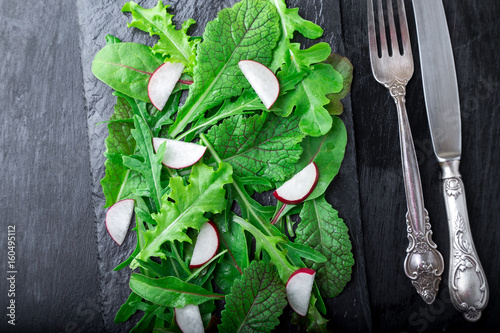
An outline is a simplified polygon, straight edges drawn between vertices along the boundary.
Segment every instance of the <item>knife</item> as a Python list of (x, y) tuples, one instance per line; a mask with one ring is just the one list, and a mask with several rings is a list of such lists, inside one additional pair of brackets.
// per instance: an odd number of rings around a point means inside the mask
[(464, 187), (459, 170), (461, 154), (461, 124), (459, 98), (455, 67), (451, 43), (444, 8), (441, 0), (413, 0), (413, 5), (416, 23), (424, 94), (428, 119), (434, 151), (442, 170), (442, 185), (448, 221), (450, 240), (450, 256), (448, 286), (452, 302), (457, 310), (463, 312), (464, 317), (469, 321), (477, 321), (488, 302), (489, 294), (488, 283), (474, 245), (469, 224)]

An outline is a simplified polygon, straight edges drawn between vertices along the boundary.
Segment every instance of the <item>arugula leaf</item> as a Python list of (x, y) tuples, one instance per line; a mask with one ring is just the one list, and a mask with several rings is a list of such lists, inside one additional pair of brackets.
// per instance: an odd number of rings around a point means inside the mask
[(138, 273), (132, 273), (130, 280), (130, 287), (134, 293), (155, 304), (165, 307), (183, 307), (189, 304), (198, 305), (214, 299), (224, 299), (224, 295), (217, 294), (209, 291), (204, 288), (197, 285), (187, 283), (175, 277), (166, 277), (158, 279), (154, 279)]
[(207, 138), (212, 144), (221, 160), (232, 165), (234, 174), (239, 177), (245, 177), (258, 176), (272, 182), (283, 181), (291, 174), (295, 172), (294, 165), (299, 159), (302, 152), (300, 144), (305, 135), (299, 129), (299, 117), (293, 116), (286, 118), (279, 117), (272, 113), (265, 113), (251, 117), (237, 116), (226, 119), (219, 125), (211, 127), (207, 134)]
[(348, 229), (342, 219), (338, 217), (338, 212), (328, 203), (323, 195), (317, 199), (305, 202), (300, 214), (301, 220), (296, 231), (297, 237), (295, 242), (309, 246), (317, 250), (327, 257), (327, 262), (323, 263), (314, 263), (306, 260), (306, 264), (317, 272), (316, 281), (319, 285), (322, 292), (329, 297), (335, 297), (342, 291), (347, 283), (350, 279), (354, 260), (351, 251), (351, 244), (348, 233)]
[(345, 149), (347, 142), (347, 132), (344, 124), (340, 118), (332, 116), (332, 127), (326, 135), (319, 137), (313, 137), (307, 136), (301, 144), (304, 152), (301, 157), (300, 161), (295, 166), (295, 172), (302, 170), (305, 166), (314, 161), (318, 167), (319, 173), (318, 181), (316, 187), (306, 200), (311, 200), (316, 198), (323, 194), (333, 179), (338, 173), (345, 153)]
[(136, 43), (113, 43), (105, 46), (96, 54), (92, 63), (92, 71), (95, 76), (115, 90), (129, 96), (146, 102), (150, 102), (147, 90), (147, 85), (151, 75), (163, 62), (163, 56), (157, 54), (153, 54), (150, 47)]
[(218, 326), (219, 332), (270, 332), (273, 328), (279, 324), (279, 317), (287, 304), (285, 288), (277, 273), (276, 268), (271, 263), (267, 263), (260, 261), (253, 261), (245, 271), (241, 279), (236, 281), (231, 289), (231, 293), (226, 296), (226, 306), (222, 313), (221, 324)]
[(301, 116), (300, 125), (301, 130), (306, 134), (312, 136), (320, 136), (325, 134), (330, 130), (332, 123), (331, 117), (325, 107), (330, 101), (325, 95), (341, 91), (343, 87), (343, 81), (342, 77), (331, 65), (323, 63), (318, 63), (327, 59), (331, 52), (330, 46), (325, 43), (319, 43), (305, 50), (300, 50), (299, 44), (290, 44), (290, 52), (285, 55), (286, 62), (278, 76), (291, 75), (289, 74), (306, 71), (310, 73), (298, 84), (295, 89), (290, 91), (286, 94), (279, 97), (275, 104), (280, 110), (279, 114), (283, 116), (291, 114), (294, 110), (297, 115)]
[(161, 198), (164, 194), (165, 190), (161, 184), (161, 174), (162, 166), (161, 161), (166, 148), (164, 143), (160, 148), (157, 154), (155, 154), (152, 144), (152, 136), (149, 128), (145, 121), (137, 114), (133, 116), (135, 128), (130, 131), (135, 140), (139, 149), (140, 156), (122, 156), (123, 163), (126, 167), (139, 173), (143, 176), (148, 186), (152, 198), (155, 203), (157, 211), (161, 206)]
[[(180, 242), (186, 241), (191, 243), (191, 239), (186, 235), (185, 230), (192, 228), (198, 230), (207, 220), (203, 213), (209, 212), (214, 214), (222, 212), (226, 206), (225, 191), (223, 185), (231, 182), (232, 168), (226, 163), (220, 163), (217, 171), (201, 163), (193, 165), (188, 182), (189, 184), (186, 186), (182, 177), (171, 177), (169, 185), (172, 191), (164, 195), (161, 201), (161, 209), (159, 213), (152, 216), (157, 223), (155, 228), (144, 233), (145, 244), (141, 251), (137, 256), (138, 259), (145, 260), (152, 256), (157, 256), (165, 259), (165, 255), (160, 249), (161, 245), (168, 241), (172, 242), (176, 240)], [(132, 268), (138, 265), (133, 263)]]
[(148, 32), (152, 35), (158, 35), (160, 38), (157, 43), (153, 46), (153, 51), (167, 57), (170, 62), (179, 62), (185, 65), (186, 71), (191, 73), (195, 60), (195, 50), (199, 40), (192, 39), (188, 36), (187, 31), (191, 25), (195, 23), (194, 19), (189, 19), (184, 22), (181, 30), (176, 30), (175, 26), (172, 21), (173, 16), (167, 12), (170, 5), (163, 6), (163, 1), (159, 0), (156, 6), (150, 9), (146, 9), (132, 1), (125, 3), (121, 12), (130, 12), (132, 15), (132, 20), (127, 26), (137, 28), (143, 31)]
[(184, 130), (187, 124), (198, 119), (204, 111), (219, 104), (225, 99), (241, 94), (242, 89), (251, 87), (243, 75), (237, 64), (240, 60), (251, 59), (266, 65), (272, 61), (272, 52), (279, 37), (279, 19), (275, 7), (265, 1), (249, 0), (244, 0), (229, 8), (224, 9), (219, 12), (217, 19), (208, 23), (203, 34), (203, 42), (198, 45), (197, 52), (197, 65), (194, 69), (194, 82), (189, 88), (189, 95), (184, 105), (179, 111), (175, 122), (170, 129), (170, 135), (174, 137)]

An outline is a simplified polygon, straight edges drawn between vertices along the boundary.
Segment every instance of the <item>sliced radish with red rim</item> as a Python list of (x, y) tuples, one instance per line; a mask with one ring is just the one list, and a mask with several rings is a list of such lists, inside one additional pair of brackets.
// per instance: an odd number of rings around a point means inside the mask
[(208, 221), (201, 227), (196, 241), (191, 260), (189, 268), (197, 268), (202, 266), (215, 256), (218, 250), (219, 246), (219, 237), (218, 230), (216, 226), (212, 221)]
[(166, 150), (164, 156), (162, 160), (162, 164), (172, 169), (180, 169), (188, 167), (194, 164), (200, 160), (206, 151), (207, 147), (194, 143), (192, 143), (176, 140), (160, 138), (153, 138), (153, 146), (156, 153), (163, 142), (166, 142)]
[(183, 333), (204, 333), (204, 327), (198, 305), (189, 304), (182, 308), (174, 308), (175, 315), (175, 319), (178, 326)]
[(302, 316), (306, 316), (308, 309), (313, 285), (316, 272), (314, 270), (306, 268), (302, 268), (295, 271), (290, 277), (286, 285), (286, 292), (288, 301), (293, 310), (297, 313)]
[(113, 240), (120, 246), (121, 246), (128, 232), (129, 228), (134, 212), (134, 207), (135, 201), (132, 199), (124, 199), (113, 204), (108, 210), (106, 214), (106, 218), (105, 222), (107, 230)]
[(262, 64), (253, 60), (242, 60), (237, 63), (242, 72), (267, 109), (270, 109), (277, 99), (280, 92), (280, 87), (279, 82), (276, 76), (269, 68)]
[(176, 63), (166, 62), (157, 68), (150, 78), (148, 84), (148, 95), (151, 102), (158, 110), (162, 110), (169, 98), (173, 90), (184, 70), (184, 65), (180, 63)]
[(273, 194), (278, 200), (286, 204), (298, 204), (305, 200), (313, 191), (318, 181), (319, 173), (316, 163), (312, 162), (277, 189)]

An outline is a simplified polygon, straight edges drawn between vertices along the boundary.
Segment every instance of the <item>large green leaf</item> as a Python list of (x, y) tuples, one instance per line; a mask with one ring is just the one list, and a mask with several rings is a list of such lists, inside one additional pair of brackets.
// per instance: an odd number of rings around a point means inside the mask
[(322, 253), (328, 260), (324, 263), (317, 263), (306, 261), (306, 264), (317, 272), (316, 280), (322, 292), (329, 297), (335, 297), (342, 291), (351, 277), (352, 268), (354, 261), (351, 251), (351, 244), (348, 233), (348, 229), (342, 219), (338, 217), (338, 213), (326, 200), (324, 196), (319, 197), (319, 198), (305, 202), (300, 214), (301, 220), (296, 231), (297, 237), (295, 242), (307, 245)]
[[(185, 185), (182, 177), (174, 177), (170, 178), (169, 186), (172, 192), (163, 195), (160, 213), (152, 215), (157, 224), (155, 228), (144, 233), (145, 244), (136, 258), (144, 261), (153, 256), (165, 258), (164, 254), (160, 249), (161, 245), (168, 241), (183, 241), (192, 242), (185, 232), (189, 227), (198, 230), (208, 219), (203, 215), (208, 212), (216, 214), (222, 212), (226, 206), (224, 185), (232, 182), (232, 167), (226, 163), (219, 164), (217, 171), (203, 164), (199, 163), (193, 166), (187, 185)], [(138, 266), (136, 262), (132, 267)]]
[(132, 15), (132, 21), (127, 25), (150, 33), (150, 35), (158, 35), (159, 39), (153, 47), (153, 51), (161, 54), (169, 58), (168, 60), (172, 62), (181, 62), (190, 72), (195, 61), (195, 47), (199, 40), (195, 39), (191, 39), (187, 32), (190, 26), (196, 22), (192, 19), (189, 19), (183, 23), (181, 29), (178, 31), (172, 21), (173, 15), (169, 14), (167, 10), (170, 6), (168, 5), (164, 6), (162, 1), (160, 0), (155, 7), (148, 9), (144, 8), (132, 1), (125, 4), (122, 9), (122, 12), (130, 12)]
[(237, 116), (226, 119), (220, 125), (212, 127), (207, 133), (207, 137), (222, 160), (232, 165), (235, 175), (241, 177), (258, 176), (272, 182), (282, 181), (295, 171), (294, 164), (299, 160), (302, 150), (300, 143), (304, 137), (299, 127), (300, 118), (293, 116), (283, 118), (271, 113), (265, 113), (251, 117)]
[(301, 170), (310, 163), (314, 161), (319, 169), (319, 176), (317, 184), (313, 192), (308, 196), (306, 200), (311, 200), (316, 198), (323, 194), (333, 179), (338, 173), (344, 157), (347, 140), (347, 132), (344, 124), (340, 118), (332, 116), (332, 127), (326, 135), (319, 137), (313, 137), (307, 136), (301, 144), (303, 148), (303, 153), (300, 160), (296, 165), (296, 172)]
[(159, 54), (154, 54), (148, 46), (136, 43), (115, 43), (113, 44), (108, 44), (95, 55), (92, 65), (92, 71), (95, 76), (115, 90), (129, 96), (146, 102), (150, 102), (147, 90), (147, 85), (151, 75), (163, 62), (163, 56)]
[(287, 303), (286, 296), (285, 287), (278, 274), (274, 265), (260, 261), (253, 261), (245, 271), (241, 279), (236, 281), (233, 286), (230, 294), (226, 296), (226, 306), (222, 313), (221, 324), (218, 326), (219, 332), (233, 333), (234, 332), (270, 332), (273, 328), (279, 324), (279, 317)]
[(155, 304), (166, 307), (183, 307), (189, 304), (198, 305), (205, 302), (216, 299), (223, 299), (224, 295), (217, 294), (209, 291), (202, 287), (193, 284), (187, 283), (175, 277), (166, 277), (158, 279), (150, 278), (141, 274), (133, 273), (130, 279), (130, 287), (134, 293)]
[(183, 107), (179, 110), (176, 121), (170, 129), (170, 134), (175, 137), (185, 128), (187, 124), (198, 119), (204, 111), (219, 104), (225, 99), (241, 94), (242, 89), (251, 87), (236, 64), (241, 60), (250, 59), (266, 65), (272, 61), (272, 52), (279, 37), (279, 17), (274, 6), (269, 3), (258, 0), (243, 0), (230, 8), (224, 9), (219, 12), (217, 19), (208, 23), (203, 34), (203, 42), (198, 45), (197, 52), (197, 65), (194, 70), (194, 82), (189, 88), (189, 95)]

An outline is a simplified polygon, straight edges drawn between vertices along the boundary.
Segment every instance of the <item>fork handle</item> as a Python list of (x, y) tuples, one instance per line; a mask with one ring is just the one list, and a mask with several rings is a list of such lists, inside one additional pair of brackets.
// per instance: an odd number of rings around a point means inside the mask
[(456, 309), (462, 312), (465, 318), (469, 321), (477, 321), (480, 317), (482, 311), (487, 304), (489, 296), (489, 289), (484, 271), (478, 257), (472, 237), (469, 223), (464, 186), (459, 171), (460, 160), (453, 160), (440, 163), (442, 169), (443, 187), (443, 193), (448, 219), (450, 242), (450, 259), (448, 284), (452, 302)]
[(404, 264), (405, 273), (410, 279), (417, 292), (427, 304), (431, 304), (436, 297), (444, 268), (444, 260), (436, 245), (432, 240), (432, 232), (427, 211), (424, 206), (422, 187), (415, 149), (406, 111), (405, 100), (405, 83), (396, 82), (389, 90), (396, 103), (398, 114), (399, 129), (402, 165), (407, 205), (408, 211), (406, 215), (407, 233), (409, 243)]

